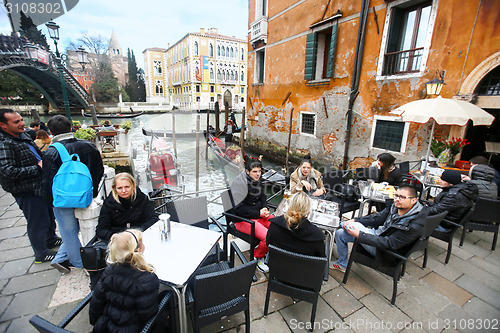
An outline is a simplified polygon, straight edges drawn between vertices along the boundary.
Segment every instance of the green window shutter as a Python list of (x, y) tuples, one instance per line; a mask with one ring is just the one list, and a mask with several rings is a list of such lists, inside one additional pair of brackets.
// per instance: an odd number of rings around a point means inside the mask
[(335, 25), (332, 28), (331, 38), (329, 52), (327, 66), (327, 70), (326, 77), (331, 78), (333, 77), (334, 60), (336, 49), (336, 45), (338, 26), (338, 20)]
[(316, 33), (312, 33), (307, 36), (306, 48), (305, 67), (305, 80), (313, 80), (315, 77), (317, 54), (318, 37)]

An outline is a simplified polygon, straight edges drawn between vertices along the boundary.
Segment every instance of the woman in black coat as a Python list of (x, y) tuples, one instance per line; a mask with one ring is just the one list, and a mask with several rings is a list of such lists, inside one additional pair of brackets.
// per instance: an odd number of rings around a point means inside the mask
[(322, 231), (308, 220), (306, 216), (310, 213), (311, 203), (310, 199), (304, 192), (300, 192), (292, 196), (290, 200), (288, 211), (282, 216), (270, 219), (271, 224), (268, 230), (266, 241), (268, 245), (273, 245), (282, 249), (297, 253), (313, 256), (321, 257), (325, 257), (324, 235)]
[(102, 240), (109, 241), (113, 234), (131, 228), (135, 228), (144, 231), (152, 225), (158, 220), (158, 216), (154, 211), (154, 205), (149, 199), (136, 185), (134, 178), (129, 173), (121, 173), (115, 176), (112, 186), (112, 195), (106, 198), (100, 213), (96, 230), (97, 237)]

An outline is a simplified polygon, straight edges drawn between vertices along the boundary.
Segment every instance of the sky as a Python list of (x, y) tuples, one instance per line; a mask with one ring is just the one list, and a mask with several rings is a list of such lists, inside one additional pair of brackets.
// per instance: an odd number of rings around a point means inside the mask
[[(120, 0), (79, 0), (76, 6), (66, 13), (54, 20), (60, 27), (60, 34), (59, 51), (61, 43), (66, 48), (71, 40), (76, 41), (84, 32), (93, 35), (101, 35), (109, 38), (113, 30), (126, 56), (127, 47), (133, 49), (139, 67), (143, 67), (143, 51), (147, 48), (156, 47), (167, 48), (168, 44), (172, 45), (188, 33), (200, 32), (200, 28), (217, 28), (220, 35), (232, 36), (246, 40), (248, 31), (248, 0)], [(5, 9), (2, 4), (0, 12), (0, 33), (11, 34), (11, 29)], [(38, 26), (47, 37), (53, 51), (53, 43), (48, 36), (47, 28), (43, 24)]]

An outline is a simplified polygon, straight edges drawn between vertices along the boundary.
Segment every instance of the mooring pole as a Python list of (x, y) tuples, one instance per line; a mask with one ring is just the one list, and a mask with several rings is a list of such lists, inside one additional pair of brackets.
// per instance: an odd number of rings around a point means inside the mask
[(292, 128), (293, 114), (294, 108), (291, 109), (291, 110), (289, 126), (289, 133), (288, 140), (286, 158), (285, 169), (285, 176), (288, 175), (289, 154), (291, 142)]
[(198, 197), (199, 187), (199, 177), (200, 167), (199, 169), (200, 159), (199, 155), (200, 151), (200, 116), (198, 113), (197, 117), (196, 126), (196, 192)]
[(207, 118), (206, 123), (207, 121), (206, 134), (206, 145), (205, 154), (207, 161), (208, 159), (208, 144), (209, 140), (210, 118), (210, 107), (207, 111)]
[(176, 129), (175, 131), (176, 126), (175, 117), (175, 113), (172, 113), (172, 140), (174, 148), (174, 153), (177, 159), (177, 153), (176, 136)]

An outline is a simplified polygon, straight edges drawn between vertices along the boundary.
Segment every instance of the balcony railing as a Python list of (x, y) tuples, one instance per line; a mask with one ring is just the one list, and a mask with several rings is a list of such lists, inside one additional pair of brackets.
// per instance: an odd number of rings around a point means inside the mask
[(264, 16), (251, 23), (251, 38), (250, 42), (253, 43), (257, 42), (261, 40), (265, 43), (267, 43), (268, 29), (268, 17)]
[(384, 62), (383, 75), (389, 75), (411, 73), (418, 72), (420, 68), (422, 61), (424, 48), (417, 48), (415, 49), (407, 50), (388, 53), (385, 54), (384, 58)]

